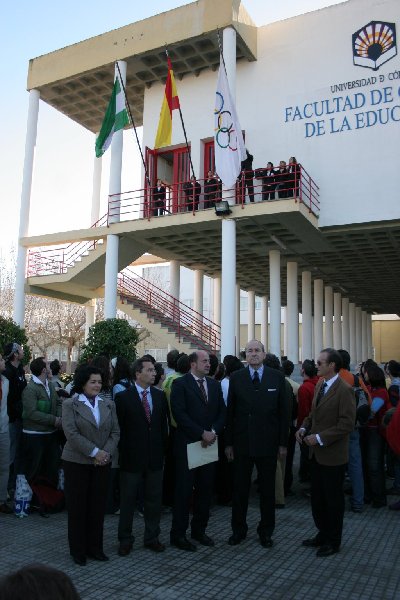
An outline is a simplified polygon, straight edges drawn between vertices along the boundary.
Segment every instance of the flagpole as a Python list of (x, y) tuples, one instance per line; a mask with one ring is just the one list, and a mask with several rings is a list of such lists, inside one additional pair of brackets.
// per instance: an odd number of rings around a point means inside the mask
[(151, 187), (150, 180), (145, 161), (142, 150), (139, 140), (138, 136), (137, 131), (133, 117), (130, 106), (127, 96), (125, 86), (122, 77), (119, 65), (117, 59), (116, 64), (121, 84), (125, 99), (125, 102), (128, 109), (128, 113), (130, 118), (131, 123), (133, 127), (136, 138), (137, 143), (140, 153), (144, 169), (147, 182), (149, 187)]
[[(182, 113), (181, 108), (179, 102), (179, 112), (182, 126), (186, 144), (187, 149), (191, 168), (192, 176), (196, 179), (194, 172), (194, 170), (191, 156), (190, 147), (188, 143), (187, 135)], [(165, 50), (167, 58), (169, 58), (167, 47), (165, 47)]]

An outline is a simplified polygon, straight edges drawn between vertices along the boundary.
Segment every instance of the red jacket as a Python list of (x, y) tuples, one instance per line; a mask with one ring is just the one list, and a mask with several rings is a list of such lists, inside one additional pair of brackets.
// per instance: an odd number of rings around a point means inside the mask
[(298, 401), (298, 405), (297, 428), (301, 427), (304, 420), (309, 414), (311, 407), (314, 395), (315, 387), (319, 379), (318, 376), (314, 376), (314, 377), (310, 379), (304, 380), (303, 384), (299, 387), (297, 399)]
[[(373, 388), (369, 385), (367, 385), (370, 396), (372, 400), (376, 397), (380, 397), (384, 400), (384, 404), (375, 415), (375, 416), (368, 421), (367, 426), (369, 428), (381, 428), (381, 423), (384, 415), (392, 406), (390, 402), (389, 397), (388, 391), (384, 388)], [(380, 431), (384, 436), (384, 429)]]

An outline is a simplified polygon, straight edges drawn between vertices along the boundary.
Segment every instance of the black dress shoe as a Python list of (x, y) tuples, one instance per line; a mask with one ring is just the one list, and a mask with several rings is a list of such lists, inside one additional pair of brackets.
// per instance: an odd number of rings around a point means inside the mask
[(327, 557), (339, 552), (339, 547), (333, 546), (329, 544), (324, 544), (326, 545), (323, 545), (317, 550), (316, 555), (318, 557)]
[(151, 550), (152, 551), (158, 553), (165, 551), (166, 548), (167, 547), (158, 540), (155, 540), (155, 541), (147, 543), (144, 544), (144, 547)]
[(85, 556), (80, 554), (75, 554), (77, 555), (71, 554), (72, 558), (75, 564), (82, 566), (86, 565), (86, 558)]
[(204, 533), (200, 534), (196, 534), (192, 533), (191, 538), (199, 542), (201, 545), (210, 547), (215, 546), (213, 539)]
[(103, 551), (92, 551), (94, 552), (89, 552), (87, 553), (88, 557), (89, 557), (95, 560), (104, 562), (109, 561), (109, 557), (105, 555)]
[(124, 557), (130, 554), (131, 550), (132, 550), (133, 544), (131, 543), (126, 544), (121, 543), (119, 546), (118, 553), (119, 556)]
[(313, 547), (315, 548), (323, 546), (323, 544), (318, 537), (319, 536), (314, 536), (316, 537), (309, 538), (302, 541), (302, 545), (306, 547)]
[(269, 536), (264, 535), (260, 535), (260, 543), (263, 547), (267, 548), (271, 548), (273, 545), (273, 541), (271, 537)]
[(239, 544), (244, 540), (246, 536), (235, 533), (233, 534), (232, 534), (228, 540), (228, 544), (232, 546), (238, 545)]
[(171, 538), (170, 543), (171, 545), (183, 550), (192, 552), (197, 550), (197, 549), (196, 545), (192, 544), (185, 536), (182, 537), (175, 538)]

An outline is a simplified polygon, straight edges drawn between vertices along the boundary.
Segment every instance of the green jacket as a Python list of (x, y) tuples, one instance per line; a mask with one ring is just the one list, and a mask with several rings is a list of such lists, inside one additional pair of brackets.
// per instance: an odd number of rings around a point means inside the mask
[(61, 416), (61, 406), (62, 402), (51, 383), (49, 381), (50, 397), (49, 397), (44, 386), (31, 380), (24, 389), (22, 394), (23, 412), (23, 429), (30, 431), (46, 432), (55, 430), (56, 417)]

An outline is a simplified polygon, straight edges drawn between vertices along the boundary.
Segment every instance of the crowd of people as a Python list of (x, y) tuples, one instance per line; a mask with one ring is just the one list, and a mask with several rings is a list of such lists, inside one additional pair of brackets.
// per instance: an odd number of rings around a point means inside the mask
[[(212, 547), (215, 541), (206, 533), (212, 501), (232, 507), (230, 546), (236, 546), (246, 538), (248, 527), (246, 517), (254, 467), (260, 507), (260, 518), (257, 530), (261, 546), (272, 548), (276, 509), (284, 509), (287, 497), (293, 494), (295, 443), (300, 445), (299, 481), (304, 484), (303, 493), (309, 496), (317, 534), (302, 543), (316, 549), (319, 557), (329, 556), (340, 550), (345, 503), (344, 486), (349, 486), (351, 511), (358, 513), (368, 504), (377, 509), (387, 506), (387, 495), (400, 493), (400, 457), (391, 450), (389, 432), (400, 405), (400, 363), (391, 359), (383, 369), (371, 358), (358, 366), (357, 373), (350, 373), (350, 356), (346, 350), (322, 349), (317, 361), (305, 359), (301, 366), (302, 384), (293, 380), (294, 363), (266, 352), (260, 341), (249, 341), (242, 359), (228, 354), (223, 361), (201, 349), (189, 355), (173, 350), (168, 354), (166, 369), (149, 354), (130, 363), (122, 356), (113, 357), (99, 356), (77, 368), (72, 382), (65, 387), (59, 376), (61, 365), (57, 360), (48, 365), (42, 356), (31, 361), (29, 381), (22, 366), (23, 350), (17, 342), (8, 343), (0, 360), (0, 513), (13, 513), (8, 497), (13, 496), (17, 476), (24, 476), (34, 491), (38, 479), (59, 488), (61, 469), (67, 507), (69, 551), (75, 563), (84, 566), (89, 559), (108, 561), (103, 549), (103, 525), (106, 512), (118, 514), (118, 555), (129, 556), (135, 540), (133, 521), (135, 510), (144, 516), (144, 547), (154, 552), (164, 552), (165, 544), (160, 540), (162, 511), (169, 507), (172, 513), (170, 544), (184, 551), (194, 552), (199, 544)], [(188, 462), (188, 448), (193, 443), (198, 463)], [(393, 487), (386, 489), (386, 476), (393, 476)], [(391, 503), (388, 508), (400, 511), (400, 500)], [(215, 449), (211, 459), (203, 459)]]
[[(290, 157), (288, 163), (282, 159), (276, 167), (272, 162), (267, 162), (266, 167), (253, 169), (253, 156), (246, 149), (246, 158), (241, 165), (241, 172), (237, 181), (236, 198), (238, 202), (246, 201), (246, 192), (251, 203), (255, 202), (255, 192), (254, 179), (260, 182), (256, 187), (256, 191), (260, 190), (262, 201), (294, 197), (298, 197), (301, 181), (301, 166), (294, 157)], [(203, 209), (214, 208), (215, 202), (222, 200), (222, 182), (216, 172), (209, 170), (203, 184)], [(183, 209), (189, 212), (197, 211), (200, 206), (202, 191), (201, 183), (192, 175), (189, 181), (182, 183)], [(151, 212), (152, 216), (161, 216), (169, 212), (167, 205), (167, 191), (169, 184), (158, 178), (156, 184), (153, 189), (152, 196)]]

